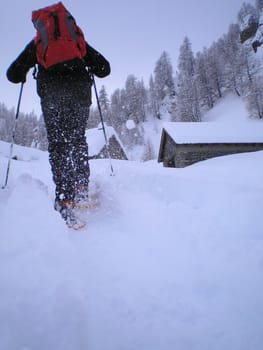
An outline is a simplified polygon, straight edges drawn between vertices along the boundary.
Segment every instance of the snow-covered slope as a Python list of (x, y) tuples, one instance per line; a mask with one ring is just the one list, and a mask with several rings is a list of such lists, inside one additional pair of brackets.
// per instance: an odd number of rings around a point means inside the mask
[[(262, 218), (263, 196), (263, 152), (223, 157), (207, 161), (182, 169), (167, 169), (153, 161), (148, 163), (113, 161), (116, 176), (110, 176), (108, 160), (91, 160), (91, 187), (99, 186), (101, 195), (101, 208), (88, 216), (88, 228), (77, 232), (67, 229), (59, 214), (53, 210), (53, 186), (46, 152), (16, 147), (14, 153), (21, 156), (12, 162), (8, 189), (0, 190), (0, 349), (7, 350), (140, 350), (212, 350), (261, 350), (263, 342), (263, 278), (263, 223)], [(7, 162), (8, 146), (0, 141), (0, 181), (4, 181)]]
[(249, 114), (246, 107), (244, 100), (240, 97), (235, 94), (230, 93), (223, 98), (217, 101), (214, 107), (205, 114), (202, 119), (204, 121), (211, 122), (230, 123), (232, 124), (246, 122), (254, 122), (253, 118), (249, 118)]
[[(17, 159), (12, 161), (8, 188), (0, 191), (0, 349), (7, 350), (105, 350), (164, 350), (168, 349), (189, 350), (236, 350), (261, 349), (263, 342), (262, 316), (263, 312), (263, 224), (261, 210), (263, 203), (263, 152), (244, 154), (213, 159), (182, 169), (167, 169), (153, 161), (147, 163), (119, 161), (113, 161), (115, 176), (110, 176), (108, 160), (91, 160), (91, 189), (99, 191), (102, 205), (96, 212), (87, 214), (88, 227), (78, 232), (68, 230), (57, 212), (53, 211), (53, 197), (54, 187), (46, 152), (15, 146), (14, 153)], [(204, 117), (204, 121), (226, 123), (249, 122), (244, 104), (236, 96), (228, 96)], [(147, 138), (157, 152), (163, 123), (155, 121), (144, 125)], [(0, 141), (0, 186), (4, 182), (10, 145)]]

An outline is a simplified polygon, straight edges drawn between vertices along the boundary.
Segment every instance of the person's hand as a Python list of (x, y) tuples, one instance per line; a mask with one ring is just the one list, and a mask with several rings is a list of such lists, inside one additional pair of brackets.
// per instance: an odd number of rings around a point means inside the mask
[(21, 76), (21, 83), (25, 83), (26, 81), (26, 74), (25, 74)]

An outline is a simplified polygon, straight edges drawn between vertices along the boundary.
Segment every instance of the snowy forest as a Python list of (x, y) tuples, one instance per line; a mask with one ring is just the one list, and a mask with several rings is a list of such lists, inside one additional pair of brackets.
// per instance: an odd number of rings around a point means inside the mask
[[(124, 87), (116, 89), (110, 97), (103, 85), (99, 92), (99, 99), (103, 117), (106, 124), (114, 127), (125, 147), (132, 148), (139, 145), (149, 147), (144, 136), (144, 123), (156, 120), (162, 120), (174, 122), (202, 122), (202, 116), (215, 105), (218, 100), (230, 92), (234, 93), (245, 101), (250, 118), (263, 119), (263, 86), (262, 65), (259, 56), (254, 53), (249, 42), (244, 44), (240, 44), (240, 20), (248, 15), (258, 16), (263, 7), (263, 1), (257, 0), (255, 6), (247, 3), (243, 3), (237, 16), (236, 22), (230, 25), (227, 32), (209, 47), (205, 47), (201, 52), (193, 53), (190, 37), (185, 37), (180, 47), (176, 69), (173, 65), (168, 52), (162, 52), (146, 85), (144, 81), (131, 74), (127, 77)], [(47, 150), (47, 143), (44, 123), (42, 117), (38, 117), (34, 113), (26, 114), (20, 113), (15, 140), (18, 145), (36, 147), (43, 150)], [(15, 115), (15, 109), (9, 110), (4, 103), (0, 103), (0, 139), (4, 141), (11, 141)], [(93, 102), (87, 127), (92, 129), (100, 124), (100, 118), (97, 106)], [(144, 161), (154, 157), (149, 151)]]

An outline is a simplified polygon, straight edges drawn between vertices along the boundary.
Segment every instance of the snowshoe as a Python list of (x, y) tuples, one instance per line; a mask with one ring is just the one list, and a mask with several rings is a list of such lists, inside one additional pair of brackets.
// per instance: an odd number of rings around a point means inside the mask
[(76, 209), (82, 209), (93, 210), (97, 208), (98, 206), (98, 198), (95, 198), (94, 193), (93, 195), (89, 195), (88, 190), (87, 188), (84, 188), (76, 194), (75, 199), (75, 204), (74, 204)]
[(88, 206), (89, 201), (88, 190), (86, 189), (78, 192), (75, 196), (75, 207), (76, 209), (80, 209), (87, 208)]
[(75, 209), (78, 209), (83, 210), (81, 209), (93, 210), (97, 208), (98, 208), (99, 205), (98, 201), (95, 201), (87, 200), (85, 201), (79, 201), (75, 203)]
[(56, 202), (55, 205), (55, 209), (59, 211), (60, 212), (62, 217), (65, 221), (68, 227), (73, 229), (78, 230), (85, 227), (86, 225), (85, 221), (79, 218), (76, 214), (74, 201), (63, 201), (61, 202)]
[(82, 220), (74, 215), (75, 216), (70, 216), (70, 218), (67, 218), (66, 223), (68, 227), (68, 228), (76, 230), (79, 230), (85, 227), (86, 226), (86, 222)]

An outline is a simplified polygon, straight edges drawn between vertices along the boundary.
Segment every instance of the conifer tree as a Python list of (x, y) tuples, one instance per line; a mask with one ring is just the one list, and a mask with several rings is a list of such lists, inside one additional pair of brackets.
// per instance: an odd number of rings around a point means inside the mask
[(195, 73), (195, 60), (189, 38), (186, 36), (180, 48), (179, 61), (178, 67), (179, 69), (178, 75), (177, 104), (177, 120), (182, 121), (199, 121), (201, 120), (199, 100), (198, 91), (197, 81)]
[(154, 71), (154, 86), (151, 87), (155, 100), (155, 103), (151, 106), (157, 109), (157, 117), (161, 119), (166, 115), (170, 115), (170, 120), (174, 112), (173, 108), (174, 106), (175, 92), (175, 88), (172, 65), (168, 53), (164, 51), (161, 55), (156, 64)]
[(109, 125), (112, 125), (111, 116), (110, 106), (110, 102), (106, 90), (105, 86), (103, 85), (100, 90), (99, 95), (100, 106), (104, 121)]

